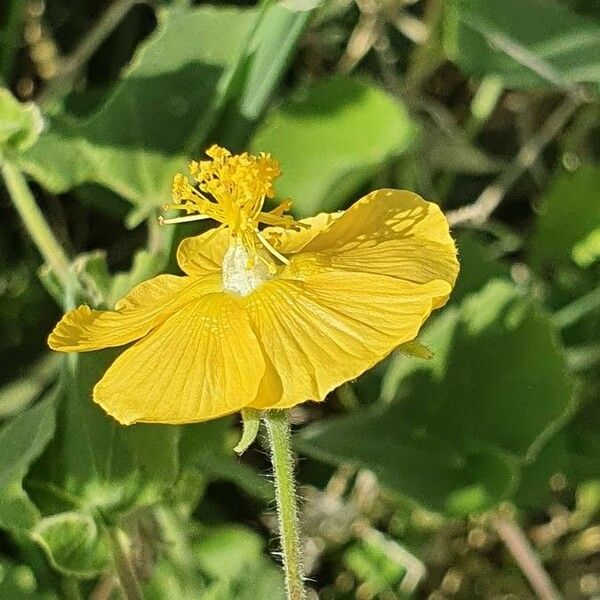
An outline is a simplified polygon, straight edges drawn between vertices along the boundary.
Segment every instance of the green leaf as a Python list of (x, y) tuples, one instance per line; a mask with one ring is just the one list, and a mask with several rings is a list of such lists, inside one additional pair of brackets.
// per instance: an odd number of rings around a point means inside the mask
[(121, 504), (132, 492), (135, 482), (130, 481), (135, 474), (131, 456), (119, 430), (119, 425), (92, 402), (92, 389), (112, 360), (118, 353), (113, 350), (68, 356), (64, 376), (67, 386), (66, 395), (60, 407), (59, 418), (60, 427), (46, 457), (47, 464), (42, 468), (46, 475), (54, 484), (79, 497), (84, 504), (104, 507)]
[(267, 116), (251, 143), (252, 150), (272, 152), (281, 164), (283, 174), (276, 182), (278, 197), (289, 197), (293, 200), (296, 214), (306, 216), (339, 208), (342, 203), (376, 172), (382, 163), (406, 150), (416, 129), (405, 108), (381, 90), (366, 82), (348, 77), (338, 76), (322, 82), (306, 90), (299, 90), (289, 99)]
[(188, 425), (181, 428), (180, 461), (182, 467), (197, 469), (212, 479), (230, 481), (248, 494), (265, 502), (273, 501), (274, 491), (271, 483), (234, 455), (233, 447), (239, 438), (239, 433), (232, 428), (232, 420), (226, 417), (204, 423)]
[(131, 268), (128, 272), (117, 273), (112, 279), (107, 294), (107, 298), (106, 305), (111, 308), (134, 287), (140, 283), (153, 277), (160, 273), (166, 263), (167, 257), (162, 254), (153, 252), (143, 249), (136, 252), (134, 255)]
[(39, 584), (32, 569), (28, 566), (23, 564), (16, 564), (4, 557), (0, 559), (0, 598), (8, 600), (59, 600), (58, 595), (51, 591), (39, 589)]
[(462, 232), (456, 240), (460, 261), (460, 273), (451, 297), (451, 303), (461, 302), (469, 294), (480, 291), (491, 279), (503, 279), (510, 280), (510, 267), (496, 258), (492, 253), (489, 246), (485, 245), (474, 235)]
[(43, 128), (43, 120), (37, 106), (32, 103), (22, 104), (5, 88), (0, 88), (0, 150), (16, 152), (22, 152), (34, 144)]
[(572, 386), (563, 355), (548, 317), (532, 300), (522, 295), (507, 281), (492, 281), (478, 293), (467, 297), (461, 306), (447, 312), (437, 322), (437, 331), (430, 329), (423, 340), (436, 353), (432, 361), (419, 361), (419, 366), (394, 379), (395, 388), (386, 383), (390, 404), (311, 426), (302, 432), (299, 445), (301, 452), (335, 463), (350, 461), (371, 469), (390, 487), (430, 508), (454, 514), (463, 514), (482, 511), (511, 496), (515, 489), (521, 467), (535, 458), (546, 441), (564, 422), (571, 408)]
[(17, 414), (36, 400), (56, 377), (60, 363), (60, 359), (55, 353), (48, 353), (28, 368), (25, 375), (0, 387), (0, 418), (4, 419)]
[(54, 434), (56, 415), (56, 395), (52, 392), (47, 398), (23, 412), (4, 425), (0, 430), (0, 488), (0, 527), (8, 529), (27, 529), (34, 525), (40, 515), (38, 511), (21, 487), (23, 480), (33, 462), (39, 457)]
[(401, 582), (406, 572), (404, 567), (391, 557), (391, 553), (385, 551), (384, 544), (377, 544), (368, 539), (359, 539), (351, 544), (344, 553), (342, 561), (345, 565), (360, 581), (365, 583), (371, 594), (380, 594), (386, 591), (396, 589)]
[(596, 396), (592, 396), (583, 405), (573, 420), (567, 426), (564, 431), (568, 456), (564, 471), (569, 481), (575, 483), (583, 482), (598, 478), (600, 470), (600, 406)]
[(262, 539), (254, 533), (242, 527), (233, 525), (229, 526), (225, 525), (204, 531), (202, 539), (195, 544), (194, 550), (202, 570), (210, 577), (224, 579), (235, 579), (243, 575), (244, 571), (262, 552)]
[(65, 512), (42, 519), (32, 532), (32, 537), (43, 549), (53, 567), (63, 574), (83, 578), (92, 578), (105, 570), (109, 563), (108, 543), (106, 534), (98, 529), (95, 521), (89, 514), (74, 512)]
[(202, 538), (193, 547), (201, 571), (214, 581), (205, 598), (218, 599), (252, 600), (258, 598), (281, 599), (285, 597), (282, 577), (279, 570), (263, 553), (263, 543), (260, 536), (243, 527), (226, 525), (213, 528), (203, 532)]
[(520, 483), (514, 497), (514, 502), (520, 507), (528, 509), (535, 509), (546, 505), (551, 501), (553, 494), (550, 484), (551, 477), (567, 467), (567, 435), (563, 432), (558, 432), (543, 448), (533, 461), (525, 465), (522, 470)]
[(587, 268), (600, 259), (600, 227), (594, 230), (587, 236), (573, 247), (571, 254), (573, 260), (580, 268)]
[(290, 61), (311, 14), (311, 10), (296, 11), (280, 2), (269, 5), (256, 28), (247, 49), (247, 54), (241, 62), (231, 87), (230, 100), (220, 120), (220, 126), (215, 135), (221, 142), (235, 150), (246, 146), (248, 139), (268, 104), (274, 91)]
[(220, 525), (208, 528), (195, 527), (197, 539), (189, 541), (190, 528), (188, 523), (181, 522), (172, 514), (162, 509), (162, 526), (165, 536), (165, 552), (144, 591), (147, 600), (194, 600), (200, 597), (204, 600), (253, 600), (258, 599), (281, 600), (285, 597), (283, 580), (280, 570), (265, 556), (261, 536), (243, 527), (231, 525)]
[[(434, 372), (438, 377), (444, 373), (459, 315), (457, 310), (447, 309), (429, 320), (418, 338), (433, 355), (430, 364), (424, 364), (422, 360), (407, 358), (402, 346), (391, 357), (381, 386), (381, 396), (387, 403), (395, 397), (398, 387), (407, 376), (415, 371), (424, 370)], [(450, 306), (457, 305), (471, 294), (478, 292), (493, 279), (503, 279), (510, 282), (510, 267), (493, 257), (489, 247), (480, 242), (474, 235), (463, 232), (456, 241), (460, 260), (460, 273), (450, 299)]]
[(154, 570), (151, 579), (144, 587), (144, 597), (148, 600), (195, 600), (200, 597), (205, 598), (204, 594), (206, 590), (206, 578), (200, 575), (190, 540), (190, 523), (188, 519), (183, 519), (180, 510), (159, 506), (156, 513), (164, 539), (164, 546), (162, 554)]
[(294, 50), (311, 14), (311, 10), (301, 11), (293, 11), (280, 2), (271, 7), (257, 29), (250, 50), (252, 54), (252, 59), (243, 91), (239, 99), (239, 108), (241, 116), (246, 119), (255, 120), (261, 115), (273, 91), (283, 72), (293, 55)]
[(532, 265), (538, 269), (563, 265), (575, 264), (578, 253), (592, 234), (600, 229), (600, 198), (598, 194), (600, 187), (600, 168), (593, 166), (583, 166), (574, 173), (563, 172), (558, 175), (547, 191), (541, 203), (540, 214), (536, 222), (535, 230), (530, 242), (530, 255)]
[(449, 55), (469, 76), (482, 77), (493, 74), (501, 76), (507, 87), (526, 88), (548, 86), (564, 87), (577, 82), (589, 82), (600, 83), (600, 24), (573, 13), (567, 8), (558, 4), (531, 0), (454, 0), (447, 6), (446, 47)]
[(139, 424), (122, 431), (136, 464), (145, 479), (158, 482), (165, 486), (171, 486), (175, 481), (179, 473), (179, 430), (177, 426), (158, 424)]
[(395, 404), (388, 408), (361, 412), (312, 426), (303, 431), (297, 445), (300, 452), (326, 462), (336, 464), (348, 462), (372, 470), (387, 487), (433, 510), (462, 515), (485, 510), (509, 496), (516, 482), (517, 474), (512, 460), (498, 453), (457, 449), (452, 443), (429, 434), (418, 418), (414, 418)]
[(98, 507), (107, 512), (126, 510), (133, 503), (143, 503), (155, 501), (162, 491), (172, 485), (178, 474), (178, 428), (167, 426), (159, 427), (143, 424), (124, 428), (106, 414), (92, 400), (92, 388), (118, 353), (115, 349), (68, 356), (64, 377), (67, 387), (59, 412), (60, 427), (36, 471), (37, 480), (48, 483), (78, 500), (78, 506), (92, 508)]
[(423, 133), (422, 144), (426, 158), (431, 168), (437, 171), (456, 173), (465, 173), (477, 175), (483, 175), (497, 172), (502, 166), (502, 162), (491, 157), (471, 142), (460, 128), (449, 131), (441, 128), (432, 127), (426, 129)]
[(98, 183), (121, 195), (135, 205), (143, 213), (169, 200), (171, 181), (174, 173), (183, 168), (188, 155), (204, 140), (207, 130), (213, 123), (217, 108), (214, 104), (221, 96), (231, 70), (236, 64), (256, 17), (256, 11), (228, 8), (202, 7), (185, 9), (163, 9), (159, 14), (159, 27), (137, 54), (125, 76), (103, 106), (87, 119), (78, 119), (60, 113), (52, 117), (48, 127), (37, 143), (22, 159), (21, 167), (52, 192), (61, 192), (86, 182)]

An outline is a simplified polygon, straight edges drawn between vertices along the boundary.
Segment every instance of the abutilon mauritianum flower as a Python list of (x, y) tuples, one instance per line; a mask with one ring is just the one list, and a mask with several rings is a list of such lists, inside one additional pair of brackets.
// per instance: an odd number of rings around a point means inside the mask
[(173, 186), (174, 204), (167, 207), (183, 211), (186, 215), (162, 220), (165, 224), (204, 219), (216, 221), (219, 227), (182, 241), (176, 255), (184, 276), (162, 275), (138, 285), (109, 311), (95, 311), (84, 305), (66, 314), (48, 338), (52, 349), (67, 352), (81, 352), (134, 343), (115, 360), (95, 387), (92, 398), (123, 425), (138, 422), (185, 423), (207, 420), (243, 409), (285, 409), (309, 400), (322, 401), (332, 389), (366, 371), (403, 343), (414, 340), (428, 315), (447, 301), (458, 272), (456, 250), (446, 220), (439, 208), (411, 192), (385, 188), (370, 193), (345, 211), (296, 221), (288, 214), (289, 202), (269, 212), (263, 211), (265, 200), (274, 197), (273, 180), (280, 175), (279, 163), (269, 155), (233, 154), (215, 145), (206, 152), (210, 160), (190, 163), (191, 179), (177, 174)]

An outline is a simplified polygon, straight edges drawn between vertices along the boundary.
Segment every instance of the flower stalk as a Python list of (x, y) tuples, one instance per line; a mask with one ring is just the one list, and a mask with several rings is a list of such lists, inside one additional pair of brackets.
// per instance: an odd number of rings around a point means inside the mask
[(291, 444), (290, 428), (287, 411), (279, 410), (265, 411), (263, 418), (267, 431), (274, 476), (279, 531), (288, 600), (304, 600), (306, 596), (304, 585), (304, 574), (303, 570), (296, 491)]

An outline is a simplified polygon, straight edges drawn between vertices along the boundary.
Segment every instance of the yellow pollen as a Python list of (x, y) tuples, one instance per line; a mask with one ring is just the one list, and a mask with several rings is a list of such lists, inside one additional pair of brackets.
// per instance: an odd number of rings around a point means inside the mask
[(289, 262), (265, 237), (259, 230), (259, 224), (286, 228), (301, 229), (303, 225), (295, 221), (292, 216), (283, 214), (291, 208), (291, 202), (287, 199), (271, 212), (263, 212), (265, 200), (275, 197), (273, 182), (281, 173), (279, 162), (267, 153), (261, 153), (257, 156), (245, 152), (238, 155), (214, 144), (206, 152), (209, 160), (193, 161), (189, 164), (190, 178), (179, 173), (174, 177), (172, 189), (173, 204), (165, 204), (163, 209), (185, 211), (185, 216), (170, 218), (159, 218), (159, 224), (172, 224), (212, 218), (227, 227), (232, 238), (238, 238), (246, 248), (252, 261), (257, 255), (255, 239), (275, 257), (285, 264)]

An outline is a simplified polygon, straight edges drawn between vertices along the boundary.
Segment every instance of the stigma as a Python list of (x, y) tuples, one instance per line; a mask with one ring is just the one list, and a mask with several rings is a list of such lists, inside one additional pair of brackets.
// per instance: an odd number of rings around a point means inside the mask
[(261, 285), (273, 277), (276, 271), (269, 256), (250, 256), (244, 244), (239, 240), (233, 240), (222, 259), (222, 276), (223, 290), (230, 293), (244, 297), (249, 295)]

